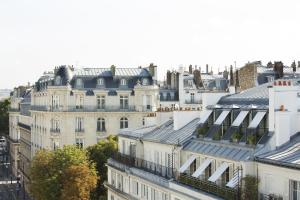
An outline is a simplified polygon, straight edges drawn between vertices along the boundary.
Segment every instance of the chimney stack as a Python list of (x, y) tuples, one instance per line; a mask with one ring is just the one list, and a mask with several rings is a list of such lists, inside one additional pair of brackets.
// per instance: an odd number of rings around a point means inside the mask
[(114, 77), (115, 75), (115, 70), (117, 68), (113, 65), (111, 65), (111, 72)]
[(209, 69), (208, 64), (206, 64), (206, 71), (207, 75), (209, 72), (207, 71), (209, 71), (208, 67)]
[(192, 65), (189, 65), (189, 74), (192, 74), (193, 72), (193, 70)]

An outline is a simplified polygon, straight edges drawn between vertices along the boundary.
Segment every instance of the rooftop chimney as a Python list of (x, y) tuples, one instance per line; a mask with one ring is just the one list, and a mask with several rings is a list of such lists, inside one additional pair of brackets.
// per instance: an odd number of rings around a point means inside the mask
[(113, 64), (111, 67), (111, 72), (114, 77), (115, 75), (115, 70), (116, 68)]
[(208, 64), (206, 64), (206, 73), (208, 74), (209, 69), (208, 68)]
[(192, 65), (189, 65), (189, 74), (192, 74), (193, 72), (193, 70)]

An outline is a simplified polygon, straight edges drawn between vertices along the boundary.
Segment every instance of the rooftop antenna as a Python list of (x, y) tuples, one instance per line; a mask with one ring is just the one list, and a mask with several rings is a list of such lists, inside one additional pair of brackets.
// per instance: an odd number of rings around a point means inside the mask
[(234, 61), (235, 69), (236, 71), (236, 61)]

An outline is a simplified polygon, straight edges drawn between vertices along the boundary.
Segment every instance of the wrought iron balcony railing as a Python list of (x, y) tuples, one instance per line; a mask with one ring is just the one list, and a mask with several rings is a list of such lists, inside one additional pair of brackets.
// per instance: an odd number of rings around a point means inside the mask
[(131, 167), (135, 167), (159, 176), (169, 179), (174, 177), (175, 175), (175, 168), (168, 167), (158, 164), (151, 162), (138, 158), (123, 154), (119, 153), (114, 153), (111, 158), (121, 163)]
[(100, 107), (100, 108), (96, 105), (92, 106), (68, 106), (64, 107), (60, 106), (59, 107), (45, 106), (31, 106), (31, 110), (41, 111), (54, 112), (132, 112), (136, 111), (136, 110), (135, 106), (119, 106), (121, 105), (115, 106), (110, 106)]
[(202, 104), (202, 100), (185, 100), (185, 104)]

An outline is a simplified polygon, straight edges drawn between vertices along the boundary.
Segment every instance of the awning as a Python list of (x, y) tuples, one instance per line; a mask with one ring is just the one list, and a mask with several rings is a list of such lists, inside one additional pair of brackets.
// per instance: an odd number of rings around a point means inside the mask
[(188, 160), (180, 167), (179, 172), (182, 173), (186, 170), (197, 157), (196, 155), (191, 155), (193, 156), (190, 156)]
[(242, 175), (242, 171), (240, 170), (239, 169), (238, 173), (236, 173), (232, 179), (226, 184), (226, 186), (231, 188), (235, 188), (240, 180)]
[(263, 118), (266, 113), (266, 111), (261, 111), (257, 112), (257, 113), (253, 119), (250, 123), (248, 128), (257, 128), (257, 127)]
[(217, 125), (221, 125), (227, 116), (230, 112), (229, 110), (226, 110), (222, 111), (222, 112), (218, 118), (215, 122), (214, 124)]
[(207, 110), (203, 112), (200, 117), (200, 124), (202, 124), (206, 122), (210, 115), (213, 111), (214, 110)]
[(202, 174), (212, 161), (212, 159), (207, 158), (200, 166), (192, 175), (192, 176), (197, 178), (198, 177)]
[(208, 180), (208, 181), (215, 182), (224, 172), (229, 166), (228, 163), (224, 162), (223, 162), (212, 175)]
[(233, 121), (232, 126), (236, 126), (236, 127), (240, 126), (243, 121), (249, 112), (250, 111), (241, 111), (235, 120)]

